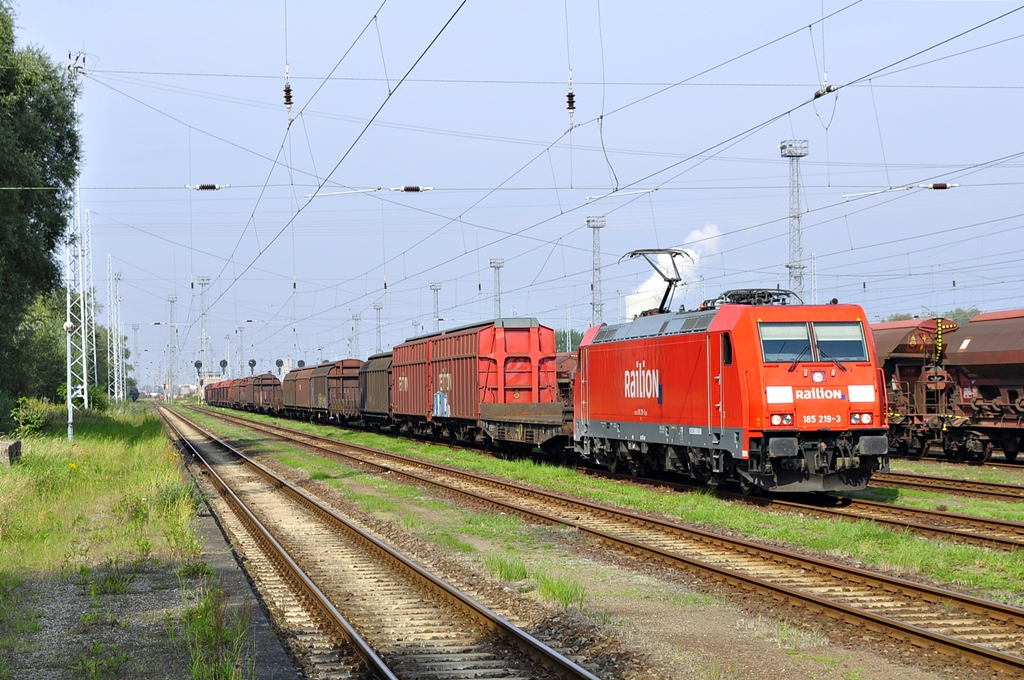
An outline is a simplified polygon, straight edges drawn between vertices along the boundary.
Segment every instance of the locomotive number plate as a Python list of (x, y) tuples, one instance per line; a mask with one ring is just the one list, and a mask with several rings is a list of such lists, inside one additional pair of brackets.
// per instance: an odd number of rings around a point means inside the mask
[(842, 422), (842, 415), (837, 415), (826, 414), (822, 415), (803, 415), (803, 424), (838, 424)]

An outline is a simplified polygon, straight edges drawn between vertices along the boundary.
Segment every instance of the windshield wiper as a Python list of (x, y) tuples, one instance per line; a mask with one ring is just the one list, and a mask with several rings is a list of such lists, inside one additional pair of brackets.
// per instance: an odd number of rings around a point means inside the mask
[(823, 350), (823, 349), (820, 345), (817, 345), (817, 349), (820, 355), (832, 361), (843, 371), (847, 371), (847, 368), (837, 359), (836, 359)]
[(807, 344), (801, 351), (793, 361), (791, 365), (788, 370), (788, 372), (793, 372), (804, 355), (806, 353), (811, 349), (811, 345)]

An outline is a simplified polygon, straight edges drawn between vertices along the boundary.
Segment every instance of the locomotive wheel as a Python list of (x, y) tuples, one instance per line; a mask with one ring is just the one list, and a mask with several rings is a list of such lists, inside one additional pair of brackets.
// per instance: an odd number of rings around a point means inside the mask
[(739, 487), (743, 496), (756, 496), (760, 494), (760, 488), (741, 474), (739, 477)]

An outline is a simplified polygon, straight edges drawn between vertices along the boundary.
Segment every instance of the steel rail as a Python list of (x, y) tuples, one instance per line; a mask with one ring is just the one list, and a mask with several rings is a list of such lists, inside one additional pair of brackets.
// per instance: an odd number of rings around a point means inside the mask
[(958, 495), (1013, 502), (1024, 500), (1024, 486), (1011, 484), (982, 482), (906, 473), (875, 473), (870, 481), (873, 486), (889, 488), (908, 488), (941, 492)]
[(427, 585), (431, 590), (514, 644), (550, 671), (568, 680), (599, 680), (596, 676), (490, 610), (453, 586), (442, 580), (378, 539), (350, 522), (218, 437), (207, 429), (177, 414), (181, 418), (215, 442), (243, 460), (249, 467), (263, 476), (304, 507), (345, 533), (357, 539), (381, 557), (398, 566), (402, 572)]
[[(719, 498), (764, 508), (776, 509), (789, 513), (808, 513), (851, 521), (870, 519), (878, 524), (900, 529), (909, 529), (921, 535), (1004, 550), (1024, 549), (1024, 523), (984, 518), (951, 512), (895, 505), (845, 496), (824, 496), (805, 502), (769, 496), (745, 495), (731, 491), (715, 490), (714, 495)], [(706, 487), (689, 484), (608, 472), (601, 469), (585, 467), (578, 469), (585, 474), (653, 486), (661, 486), (683, 491), (707, 491)], [(835, 505), (822, 505), (830, 501)]]
[[(205, 411), (217, 417), (272, 434), (279, 438), (301, 443), (344, 458), (368, 464), (357, 456), (332, 450), (326, 446), (350, 448), (405, 464), (529, 496), (544, 498), (563, 505), (568, 511), (630, 521), (640, 527), (718, 547), (727, 547), (739, 553), (755, 556), (770, 562), (873, 588), (885, 593), (911, 596), (928, 603), (956, 604), (968, 613), (1015, 626), (1024, 631), (1024, 610), (943, 589), (774, 548), (739, 539), (706, 532), (514, 483), (481, 477), (465, 471), (364, 446), (340, 442), (327, 438), (217, 412)], [(763, 595), (783, 603), (804, 605), (809, 611), (866, 628), (912, 644), (988, 665), (997, 671), (1024, 675), (1024, 658), (979, 645), (782, 585), (586, 526), (565, 516), (557, 517), (461, 489), (389, 466), (369, 463), (415, 482), (458, 494), (477, 502), (542, 523), (571, 527), (622, 552), (643, 556)], [(302, 442), (303, 438), (324, 443)]]
[[(167, 413), (170, 409), (158, 405), (158, 411), (168, 426), (177, 436), (177, 441), (181, 442), (191, 450), (193, 458), (201, 463), (214, 486), (249, 532), (275, 565), (286, 581), (309, 597), (334, 629), (340, 632), (343, 638), (351, 644), (374, 676), (383, 680), (398, 680), (398, 678), (292, 558), (284, 548), (224, 481), (214, 468), (173, 422)], [(190, 422), (178, 414), (173, 414), (187, 423)]]

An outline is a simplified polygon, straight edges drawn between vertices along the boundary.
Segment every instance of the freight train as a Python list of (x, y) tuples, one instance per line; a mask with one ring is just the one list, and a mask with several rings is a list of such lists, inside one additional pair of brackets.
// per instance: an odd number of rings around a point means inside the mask
[(355, 425), (453, 443), (467, 443), (511, 454), (590, 462), (635, 474), (662, 472), (681, 474), (715, 487), (734, 479), (745, 492), (829, 491), (864, 488), (873, 472), (889, 469), (885, 387), (863, 310), (857, 305), (789, 305), (786, 291), (746, 290), (728, 292), (693, 311), (670, 312), (663, 306), (628, 323), (591, 327), (574, 354), (555, 354), (555, 332), (534, 319), (503, 318), (415, 337), (365, 361), (348, 360), (292, 370), (280, 382), (272, 373), (207, 385), (204, 396), (208, 404), (325, 422)]
[(919, 457), (938, 447), (949, 460), (982, 463), (988, 461), (997, 448), (1008, 461), (1016, 460), (1024, 434), (1024, 309), (978, 314), (962, 326), (946, 318), (926, 318), (874, 324), (872, 328), (886, 380), (892, 451), (897, 454)]

